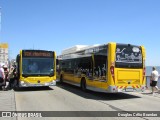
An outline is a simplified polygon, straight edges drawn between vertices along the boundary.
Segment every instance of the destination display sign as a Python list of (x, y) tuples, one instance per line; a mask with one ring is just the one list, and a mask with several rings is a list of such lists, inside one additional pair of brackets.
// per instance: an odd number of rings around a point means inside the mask
[(24, 50), (26, 51), (22, 51), (22, 56), (25, 57), (53, 57), (53, 52), (49, 51), (39, 51), (31, 50), (33, 51), (29, 50)]

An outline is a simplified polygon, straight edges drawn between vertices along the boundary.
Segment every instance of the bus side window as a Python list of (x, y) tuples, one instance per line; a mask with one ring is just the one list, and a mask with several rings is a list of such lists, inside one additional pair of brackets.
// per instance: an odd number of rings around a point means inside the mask
[(20, 76), (20, 71), (19, 67), (20, 63), (19, 64), (20, 60), (20, 55), (18, 54), (16, 58), (16, 64), (17, 62), (16, 71), (18, 79)]
[(56, 59), (56, 65), (59, 65), (59, 61), (60, 60)]
[(65, 65), (65, 62), (62, 62), (62, 65)]
[(59, 61), (60, 60), (56, 59), (56, 72), (59, 72)]

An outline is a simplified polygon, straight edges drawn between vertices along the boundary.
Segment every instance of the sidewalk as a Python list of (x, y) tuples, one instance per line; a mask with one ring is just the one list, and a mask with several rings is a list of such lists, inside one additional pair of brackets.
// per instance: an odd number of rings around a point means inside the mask
[(160, 98), (160, 91), (158, 92), (159, 91), (155, 91), (152, 95), (152, 92), (151, 87), (150, 87), (146, 88), (147, 89), (143, 92), (140, 92), (144, 95), (147, 95), (156, 97)]
[(14, 91), (12, 90), (8, 90), (10, 91), (0, 91), (0, 111), (15, 111), (16, 109), (15, 104), (15, 100)]
[[(0, 91), (0, 114), (2, 114), (3, 111), (16, 111), (16, 105), (14, 91), (12, 90), (8, 90), (10, 91)], [(3, 118), (1, 117), (0, 119), (3, 120), (16, 120), (16, 118)], [(0, 115), (1, 116), (3, 115)]]

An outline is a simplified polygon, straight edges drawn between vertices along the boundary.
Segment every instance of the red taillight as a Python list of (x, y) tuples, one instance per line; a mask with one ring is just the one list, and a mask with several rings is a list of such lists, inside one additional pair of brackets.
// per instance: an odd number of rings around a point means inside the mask
[(111, 66), (110, 69), (112, 76), (114, 76), (114, 66)]
[(146, 70), (144, 66), (143, 72), (143, 76), (145, 76), (146, 72)]
[(112, 77), (114, 81), (115, 84), (114, 70), (114, 66), (111, 66), (110, 69)]
[(144, 66), (143, 71), (143, 77), (142, 84), (143, 84), (146, 73), (146, 70)]

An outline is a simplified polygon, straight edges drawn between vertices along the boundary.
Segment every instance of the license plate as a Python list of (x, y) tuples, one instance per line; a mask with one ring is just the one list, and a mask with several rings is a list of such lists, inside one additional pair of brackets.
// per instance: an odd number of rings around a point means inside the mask
[(126, 88), (126, 90), (124, 91), (129, 92), (133, 92), (134, 91), (133, 88)]
[(34, 86), (42, 86), (42, 84), (37, 84)]

